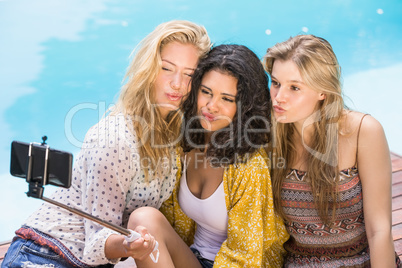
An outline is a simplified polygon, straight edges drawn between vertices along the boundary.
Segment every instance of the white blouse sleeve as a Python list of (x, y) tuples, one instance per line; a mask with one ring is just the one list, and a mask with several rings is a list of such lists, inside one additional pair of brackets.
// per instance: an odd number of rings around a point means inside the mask
[[(135, 145), (134, 137), (128, 128), (123, 116), (116, 117), (112, 116), (108, 116), (88, 131), (78, 160), (75, 169), (75, 175), (80, 177), (82, 207), (86, 212), (104, 220), (115, 224), (121, 226), (123, 214), (126, 206), (126, 195), (135, 171), (134, 166), (139, 164), (139, 159)], [(107, 238), (115, 232), (92, 221), (84, 219), (85, 247), (83, 250), (84, 262), (95, 264), (109, 262), (115, 263), (119, 260), (107, 260), (105, 254), (105, 243)]]

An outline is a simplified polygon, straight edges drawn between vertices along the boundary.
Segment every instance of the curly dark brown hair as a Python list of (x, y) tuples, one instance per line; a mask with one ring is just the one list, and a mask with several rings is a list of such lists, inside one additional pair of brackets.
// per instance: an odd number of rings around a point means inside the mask
[[(271, 101), (268, 86), (268, 77), (259, 59), (256, 54), (246, 47), (241, 45), (220, 45), (213, 48), (209, 53), (205, 59), (200, 60), (199, 64), (193, 75), (191, 83), (191, 90), (187, 98), (182, 105), (182, 110), (184, 117), (182, 127), (184, 131), (184, 136), (181, 143), (184, 152), (188, 152), (196, 148), (205, 148), (207, 145), (207, 157), (213, 157), (217, 159), (221, 159), (225, 158), (225, 163), (230, 164), (241, 161), (248, 154), (254, 153), (257, 149), (265, 145), (269, 142), (270, 132)], [(232, 122), (225, 128), (214, 132), (209, 143), (205, 145), (206, 139), (205, 135), (207, 131), (202, 128), (200, 120), (196, 119), (198, 115), (197, 99), (198, 95), (204, 75), (211, 71), (217, 71), (232, 76), (237, 79), (237, 93), (236, 98), (237, 110)]]

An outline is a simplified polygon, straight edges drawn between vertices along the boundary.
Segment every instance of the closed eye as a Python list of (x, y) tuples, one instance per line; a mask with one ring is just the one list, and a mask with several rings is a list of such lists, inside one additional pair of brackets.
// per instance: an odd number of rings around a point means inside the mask
[(232, 103), (236, 100), (230, 98), (224, 97), (223, 96), (223, 100), (228, 102)]
[(208, 95), (212, 95), (210, 91), (206, 89), (202, 88), (200, 90), (202, 94)]

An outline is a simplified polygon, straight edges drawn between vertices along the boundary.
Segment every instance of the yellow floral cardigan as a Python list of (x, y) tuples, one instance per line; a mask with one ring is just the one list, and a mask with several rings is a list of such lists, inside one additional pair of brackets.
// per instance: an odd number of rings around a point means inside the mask
[[(282, 220), (274, 211), (271, 182), (269, 169), (267, 164), (269, 160), (265, 151), (261, 149), (252, 155), (247, 163), (230, 165), (224, 172), (223, 181), (226, 205), (228, 213), (228, 236), (216, 256), (213, 267), (282, 267), (285, 253), (283, 245), (289, 237)], [(177, 195), (179, 191), (181, 172), (180, 158), (178, 156), (178, 170), (175, 188), (170, 198), (162, 204), (161, 211), (167, 218), (178, 234), (189, 246), (192, 245), (196, 226), (194, 222), (184, 214), (179, 205)]]

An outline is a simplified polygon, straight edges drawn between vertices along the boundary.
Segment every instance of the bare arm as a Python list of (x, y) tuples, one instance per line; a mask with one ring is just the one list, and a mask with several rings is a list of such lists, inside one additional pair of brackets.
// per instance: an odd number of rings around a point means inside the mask
[(384, 132), (382, 127), (378, 121), (368, 115), (363, 121), (360, 132), (358, 148), (358, 167), (363, 189), (363, 204), (366, 230), (370, 249), (371, 267), (395, 267), (395, 255), (392, 234), (392, 176), (390, 154)]

